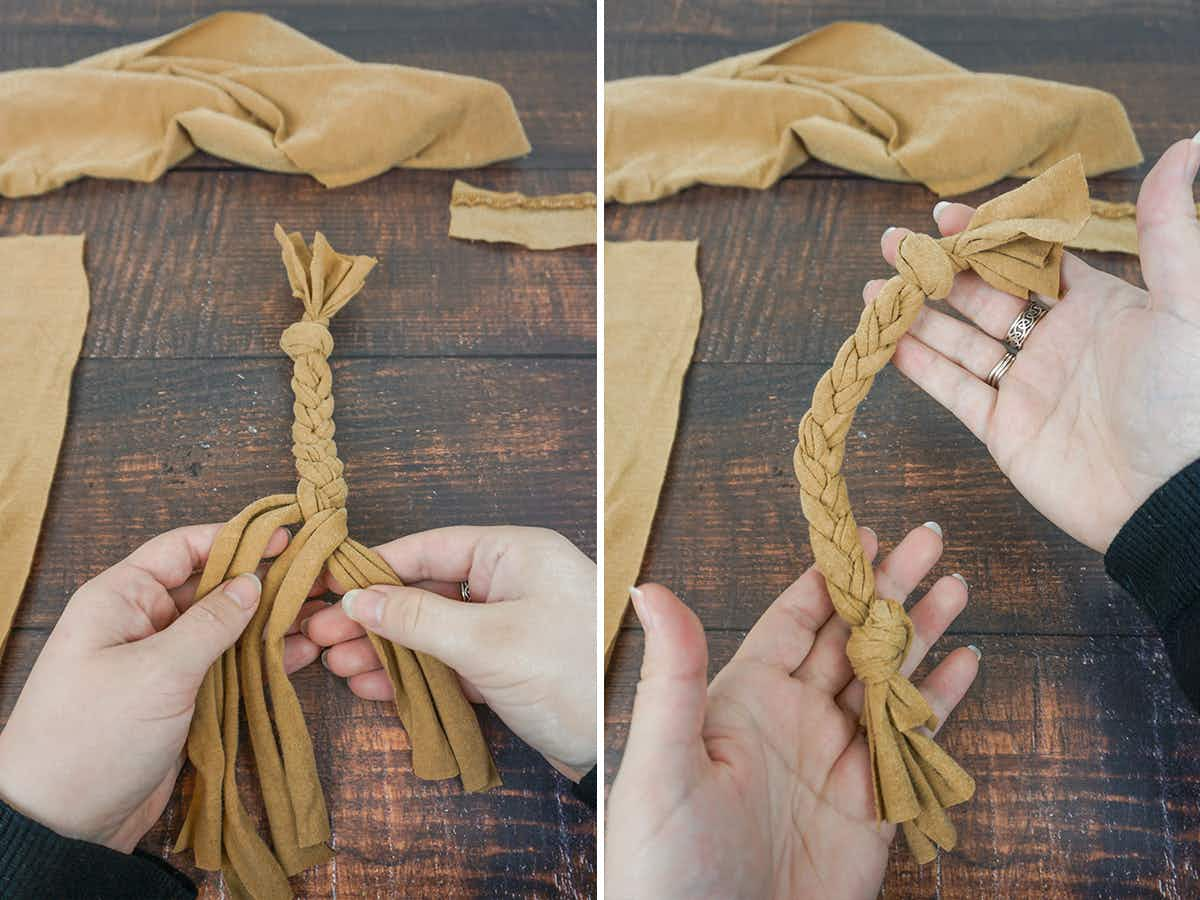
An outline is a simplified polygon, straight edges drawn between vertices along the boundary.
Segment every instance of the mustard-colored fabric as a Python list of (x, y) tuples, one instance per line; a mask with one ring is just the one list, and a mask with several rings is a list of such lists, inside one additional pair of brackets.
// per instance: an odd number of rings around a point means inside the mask
[(836, 611), (852, 628), (846, 651), (856, 676), (867, 687), (861, 720), (869, 740), (877, 813), (881, 819), (901, 825), (917, 862), (932, 861), (938, 848), (953, 849), (957, 835), (944, 809), (972, 797), (975, 781), (922, 730), (938, 723), (923, 695), (899, 672), (913, 638), (913, 626), (899, 599), (878, 595), (871, 565), (863, 554), (841, 469), (853, 414), (927, 299), (947, 297), (957, 272), (970, 269), (996, 288), (1025, 299), (1032, 292), (1056, 298), (1064, 243), (1077, 236), (1091, 213), (1081, 157), (1071, 156), (1032, 181), (979, 207), (962, 233), (936, 240), (924, 234), (909, 233), (899, 246), (897, 272), (864, 310), (855, 333), (841, 346), (833, 364), (815, 386), (811, 408), (800, 423), (794, 463), (816, 563), (821, 569)]
[(692, 357), (701, 317), (701, 289), (696, 270), (698, 244), (694, 241), (605, 242), (604, 389), (605, 653), (608, 658), (644, 554), (676, 430), (684, 377)]
[(519, 244), (533, 250), (550, 250), (596, 243), (597, 198), (592, 192), (530, 196), (517, 192), (494, 192), (456, 180), (453, 186), (450, 207), (449, 236), (455, 238)]
[[(1091, 199), (1091, 216), (1081, 233), (1066, 244), (1071, 248), (1138, 255), (1139, 251), (1136, 218), (1136, 204), (1128, 202), (1114, 202)], [(1200, 203), (1196, 210), (1200, 216)]]
[[(275, 228), (293, 294), (304, 304), (303, 318), (286, 329), (279, 344), (293, 361), (293, 452), (299, 481), (294, 494), (262, 497), (229, 521), (218, 535), (196, 591), (206, 594), (226, 579), (254, 569), (276, 528), (301, 525), (287, 549), (272, 563), (264, 579), (261, 603), (243, 636), (207, 674), (200, 690), (188, 740), (188, 755), (195, 771), (193, 795), (175, 850), (193, 849), (197, 867), (223, 871), (233, 895), (265, 900), (292, 897), (287, 877), (330, 858), (330, 822), (316, 769), (315, 754), (298, 699), (283, 666), (284, 637), (317, 577), (326, 569), (346, 588), (400, 581), (381, 556), (348, 537), (346, 502), (348, 490), (334, 438), (330, 318), (360, 291), (375, 259), (338, 254), (318, 232), (311, 250), (299, 235)], [(477, 792), (500, 783), (473, 709), (463, 696), (456, 675), (438, 660), (372, 637), (372, 643), (394, 686), (397, 710), (410, 736), (414, 773), (425, 780), (461, 776), (464, 789)], [(236, 776), (240, 704), (244, 697), (248, 730), (271, 833), (271, 847), (259, 836), (240, 799)]]
[(81, 348), (89, 309), (89, 288), (83, 264), (84, 235), (61, 236), (21, 236), (0, 238), (0, 370), (6, 374), (0, 385), (0, 407), (4, 408), (6, 427), (0, 430), (0, 553), (0, 655), (4, 648), (31, 566), (65, 428), (72, 375)]
[(941, 195), (957, 194), (985, 186), (1007, 176), (1031, 177), (1071, 154), (1081, 153), (1086, 174), (1096, 174), (1137, 164), (1143, 159), (1122, 104), (1113, 95), (1094, 89), (1011, 75), (971, 73), (881, 25), (840, 21), (778, 46), (722, 60), (676, 76), (637, 77), (608, 82), (605, 93), (605, 198), (627, 203), (655, 200), (699, 183), (764, 189), (811, 158), (879, 179), (923, 183)]
[(395, 167), (446, 169), (476, 167), (527, 153), (531, 150), (509, 95), (500, 85), (480, 79), (402, 66), (357, 63), (268, 16), (230, 11), (214, 15), (163, 37), (119, 47), (61, 68), (15, 70), (0, 73), (0, 194), (13, 198), (44, 193), (84, 176), (151, 181), (199, 149), (246, 166), (286, 173), (308, 173), (330, 188), (361, 181)]

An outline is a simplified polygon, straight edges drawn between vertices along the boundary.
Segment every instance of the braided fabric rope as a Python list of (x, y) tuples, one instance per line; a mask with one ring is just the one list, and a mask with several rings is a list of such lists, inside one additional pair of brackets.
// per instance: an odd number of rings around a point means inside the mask
[(900, 671), (913, 637), (913, 626), (900, 600), (877, 594), (872, 568), (864, 556), (841, 470), (852, 416), (927, 299), (942, 299), (950, 293), (956, 273), (971, 270), (995, 287), (1025, 299), (1032, 293), (1057, 298), (1063, 243), (1077, 235), (1091, 213), (1081, 159), (1074, 155), (1022, 186), (981, 206), (962, 233), (939, 239), (912, 232), (901, 241), (894, 275), (864, 310), (854, 334), (840, 347), (834, 362), (815, 387), (811, 408), (801, 421), (794, 463), (815, 560), (824, 576), (836, 612), (852, 627), (846, 650), (855, 674), (866, 688), (861, 720), (869, 743), (877, 818), (901, 825), (911, 851), (920, 864), (933, 860), (939, 847), (949, 850), (956, 844), (955, 829), (944, 809), (971, 798), (975, 781), (929, 736), (938, 722), (925, 698)]
[[(310, 251), (299, 234), (288, 235), (277, 224), (275, 229), (293, 292), (304, 305), (303, 318), (283, 331), (281, 347), (293, 361), (293, 448), (298, 481), (295, 493), (264, 497), (248, 506), (222, 527), (196, 589), (201, 596), (237, 574), (254, 571), (277, 528), (300, 525), (288, 548), (268, 567), (258, 608), (242, 638), (208, 671), (200, 691), (186, 747), (196, 775), (190, 805), (175, 850), (193, 849), (197, 867), (222, 871), (233, 896), (268, 900), (292, 897), (287, 877), (329, 859), (330, 822), (317, 772), (313, 747), (296, 694), (287, 677), (283, 662), (284, 637), (315, 581), (326, 569), (343, 588), (402, 583), (381, 556), (348, 536), (346, 502), (348, 491), (334, 438), (330, 318), (360, 291), (376, 260), (339, 255), (318, 232)], [(500, 782), (474, 713), (453, 672), (437, 660), (368, 635), (394, 686), (397, 710), (411, 739), (414, 773), (425, 780), (461, 776), (466, 791), (483, 790)], [(240, 707), (243, 702), (271, 838), (269, 848), (240, 800), (236, 775)]]

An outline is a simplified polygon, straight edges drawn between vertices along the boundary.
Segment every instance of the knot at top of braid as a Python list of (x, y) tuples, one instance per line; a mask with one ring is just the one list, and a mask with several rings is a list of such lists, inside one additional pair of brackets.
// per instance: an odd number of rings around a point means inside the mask
[(897, 250), (896, 267), (899, 275), (906, 281), (919, 288), (924, 295), (932, 299), (944, 299), (950, 292), (956, 272), (967, 269), (967, 263), (940, 242), (926, 234), (913, 232), (905, 236)]
[(852, 628), (850, 637), (847, 643), (847, 656), (858, 679), (868, 685), (886, 681), (900, 670), (913, 636), (913, 626), (901, 603), (877, 597), (870, 606), (867, 618), (862, 625)]

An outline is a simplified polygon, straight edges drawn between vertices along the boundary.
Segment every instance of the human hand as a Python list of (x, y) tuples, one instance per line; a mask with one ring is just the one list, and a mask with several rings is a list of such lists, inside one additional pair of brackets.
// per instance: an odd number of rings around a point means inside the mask
[[(1063, 298), (1038, 298), (1051, 308), (1034, 329), (996, 390), (984, 380), (1005, 351), (1001, 341), (1026, 303), (987, 285), (974, 273), (959, 274), (947, 301), (967, 322), (926, 305), (896, 348), (893, 365), (959, 418), (988, 448), (1000, 468), (1034, 507), (1074, 538), (1103, 553), (1122, 526), (1153, 491), (1200, 455), (1200, 381), (1195, 371), (1200, 352), (1200, 232), (1191, 187), (1200, 164), (1200, 142), (1183, 140), (1170, 147), (1143, 182), (1137, 207), (1141, 265), (1148, 292), (1091, 267), (1070, 254), (1063, 254)], [(942, 235), (954, 234), (966, 227), (972, 208), (949, 203), (935, 216)], [(884, 234), (883, 256), (891, 264), (907, 230), (897, 228)], [(884, 282), (872, 280), (863, 291), (868, 302), (878, 294)]]
[[(0, 797), (13, 808), (58, 833), (130, 853), (164, 811), (185, 758), (184, 749), (198, 689), (207, 670), (240, 636), (258, 604), (261, 585), (254, 575), (240, 575), (197, 601), (195, 594), (198, 578), (220, 524), (179, 528), (153, 538), (121, 562), (87, 582), (72, 596), (37, 660), (0, 737)], [(290, 673), (316, 659), (318, 648), (298, 633), (285, 637), (285, 666)], [(288, 543), (288, 533), (280, 528), (268, 545), (267, 556), (276, 556)], [(314, 610), (311, 602), (300, 614)]]
[[(895, 826), (876, 823), (868, 744), (857, 723), (864, 696), (844, 652), (850, 627), (835, 614), (820, 573), (811, 567), (766, 610), (726, 667), (706, 687), (707, 649), (699, 619), (665, 588), (651, 584), (632, 594), (645, 634), (645, 650), (628, 739), (607, 809), (607, 893), (613, 897), (805, 897), (872, 898), (878, 895)], [(902, 672), (908, 676), (967, 603), (967, 587), (961, 577), (941, 577), (910, 612), (915, 634)], [(876, 570), (880, 595), (901, 598), (911, 593), (943, 552), (940, 530), (925, 525), (912, 531)], [(978, 673), (978, 651), (964, 647), (951, 652), (919, 686), (940, 722), (954, 709)], [(859, 529), (864, 552), (872, 561), (879, 546), (873, 531)]]
[[(457, 671), (469, 700), (488, 704), (513, 732), (576, 782), (596, 764), (596, 565), (561, 535), (539, 528), (458, 526), (413, 534), (376, 548), (407, 587), (379, 586), (346, 594), (341, 604), (318, 612), (303, 624), (305, 635), (327, 649), (321, 657), (328, 670), (348, 679), (352, 692), (367, 700), (392, 700), (394, 690), (363, 630), (435, 657)], [(469, 582), (471, 603), (460, 602), (460, 582)], [(339, 593), (345, 588), (331, 583), (330, 588)]]

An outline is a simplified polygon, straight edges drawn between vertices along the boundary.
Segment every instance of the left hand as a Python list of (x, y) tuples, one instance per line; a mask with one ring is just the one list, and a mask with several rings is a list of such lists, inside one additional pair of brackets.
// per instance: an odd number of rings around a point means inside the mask
[[(87, 582), (74, 594), (43, 648), (0, 737), (0, 798), (18, 811), (58, 833), (130, 853), (164, 810), (184, 761), (184, 748), (198, 690), (206, 671), (242, 634), (259, 602), (260, 585), (255, 575), (240, 575), (199, 600), (194, 597), (198, 576), (221, 525), (187, 526), (153, 538), (121, 562)], [(285, 637), (285, 665), (289, 673), (315, 660), (319, 650), (301, 634)], [(288, 543), (288, 533), (280, 528), (268, 545), (267, 556), (278, 555)], [(302, 618), (320, 603), (302, 608)]]

